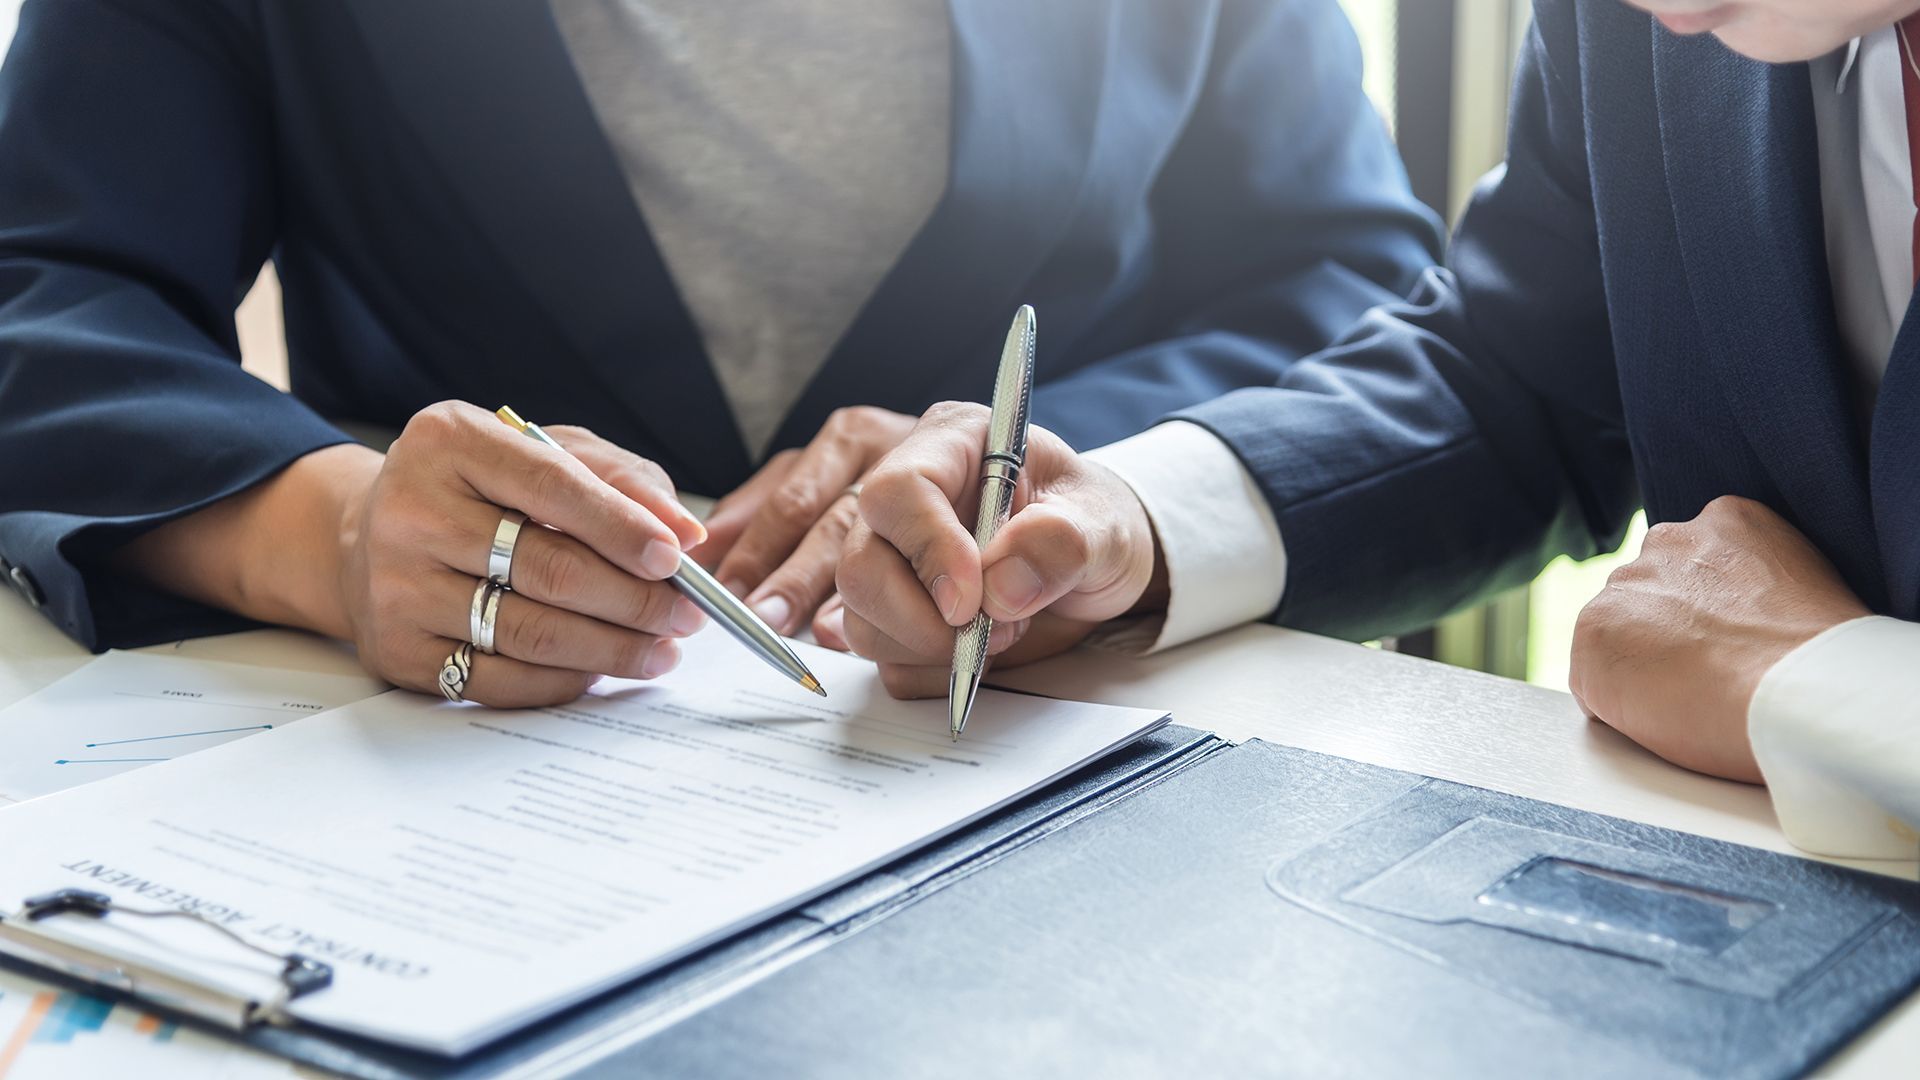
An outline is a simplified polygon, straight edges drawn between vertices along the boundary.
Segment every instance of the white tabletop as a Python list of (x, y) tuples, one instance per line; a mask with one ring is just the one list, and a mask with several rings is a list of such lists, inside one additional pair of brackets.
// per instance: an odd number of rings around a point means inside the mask
[[(1602, 726), (1586, 721), (1568, 694), (1293, 631), (1254, 625), (1146, 659), (1083, 650), (1028, 669), (995, 675), (996, 684), (1069, 698), (1170, 709), (1177, 722), (1218, 732), (1234, 741), (1257, 738), (1771, 850), (1795, 852), (1780, 833), (1764, 790), (1705, 777), (1667, 765)], [(0, 592), (0, 707), (32, 692), (87, 662), (87, 654), (10, 593)], [(337, 643), (291, 631), (259, 631), (157, 647), (212, 659), (318, 671), (357, 671), (351, 652)], [(1915, 996), (1857, 1041), (1822, 1074), (1861, 1077), (1910, 1075), (1920, 1056), (1920, 996)], [(1920, 879), (1920, 865), (1910, 861), (1848, 864), (1908, 879)]]

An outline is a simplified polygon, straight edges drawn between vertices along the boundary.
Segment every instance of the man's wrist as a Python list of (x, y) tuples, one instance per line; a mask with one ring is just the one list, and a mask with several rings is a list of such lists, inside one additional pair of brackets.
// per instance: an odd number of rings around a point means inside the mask
[(1275, 519), (1256, 483), (1229, 446), (1205, 429), (1188, 422), (1172, 421), (1084, 456), (1119, 475), (1144, 513), (1154, 546), (1152, 583), (1133, 608), (1154, 626), (1150, 648), (1165, 648), (1268, 615), (1278, 605), (1286, 583), (1286, 554)]
[[(1149, 517), (1147, 523), (1147, 530), (1152, 546), (1152, 568), (1146, 588), (1126, 614), (1129, 617), (1163, 614), (1170, 603), (1170, 576), (1160, 538)], [(1142, 505), (1140, 512), (1144, 517), (1147, 513)]]

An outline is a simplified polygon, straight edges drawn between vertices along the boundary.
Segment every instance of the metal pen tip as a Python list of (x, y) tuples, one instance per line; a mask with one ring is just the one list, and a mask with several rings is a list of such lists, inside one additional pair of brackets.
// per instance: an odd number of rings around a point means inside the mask
[(826, 697), (827, 695), (823, 687), (813, 675), (809, 674), (804, 674), (801, 680), (801, 685), (806, 689), (822, 697)]
[(496, 416), (516, 430), (523, 431), (527, 428), (528, 424), (516, 411), (509, 406), (503, 405), (496, 410)]
[(950, 676), (949, 705), (950, 735), (954, 741), (963, 733), (978, 690), (979, 680), (977, 674), (970, 678), (957, 671)]

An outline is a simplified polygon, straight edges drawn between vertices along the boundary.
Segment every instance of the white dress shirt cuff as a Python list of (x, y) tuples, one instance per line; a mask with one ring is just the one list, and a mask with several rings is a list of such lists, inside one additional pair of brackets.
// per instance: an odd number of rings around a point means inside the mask
[(1762, 678), (1748, 709), (1749, 734), (1755, 757), (1768, 784), (1782, 829), (1796, 847), (1834, 857), (1915, 859), (1920, 856), (1920, 838), (1913, 826), (1920, 823), (1920, 624), (1883, 617), (1865, 617), (1835, 626), (1791, 651)]
[(1279, 606), (1287, 578), (1286, 552), (1272, 512), (1250, 473), (1226, 444), (1202, 426), (1174, 420), (1086, 455), (1119, 475), (1140, 499), (1155, 531), (1168, 574), (1170, 601), (1165, 617), (1115, 624), (1097, 638), (1100, 645), (1131, 652), (1155, 652), (1266, 616)]

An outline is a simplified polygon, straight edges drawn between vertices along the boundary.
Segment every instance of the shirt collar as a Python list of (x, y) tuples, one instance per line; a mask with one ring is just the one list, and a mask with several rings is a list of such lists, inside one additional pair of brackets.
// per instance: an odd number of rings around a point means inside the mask
[(1835, 94), (1845, 94), (1863, 42), (1860, 38), (1854, 38), (1845, 47), (1840, 63), (1835, 85)]

